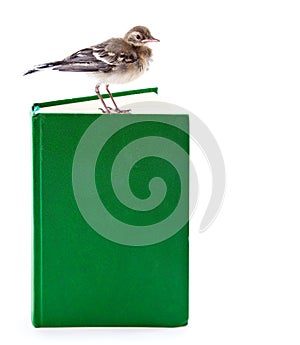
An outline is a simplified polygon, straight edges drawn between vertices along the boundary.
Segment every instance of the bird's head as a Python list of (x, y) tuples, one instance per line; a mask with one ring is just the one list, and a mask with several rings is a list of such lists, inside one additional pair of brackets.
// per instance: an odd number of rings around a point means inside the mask
[(142, 46), (147, 43), (152, 42), (159, 42), (159, 40), (153, 37), (150, 32), (149, 29), (143, 26), (137, 26), (135, 27), (134, 27), (125, 34), (124, 40), (130, 44), (136, 46)]

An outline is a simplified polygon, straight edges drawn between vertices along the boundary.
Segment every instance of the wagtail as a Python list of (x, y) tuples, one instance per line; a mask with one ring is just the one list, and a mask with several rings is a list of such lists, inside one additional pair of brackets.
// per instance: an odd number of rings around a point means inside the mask
[[(150, 42), (158, 42), (160, 41), (152, 36), (148, 28), (141, 26), (137, 26), (129, 30), (123, 38), (112, 38), (107, 40), (102, 43), (86, 48), (80, 50), (62, 60), (38, 65), (24, 74), (25, 75), (29, 74), (49, 68), (53, 70), (75, 72), (84, 72), (95, 75), (99, 81), (95, 87), (95, 91), (102, 103), (104, 108), (100, 108), (104, 114), (113, 112), (120, 113), (125, 113), (131, 110), (120, 110), (117, 105), (109, 89), (109, 83), (125, 83), (133, 80), (140, 76), (148, 67), (151, 61), (152, 51), (146, 44)], [(116, 109), (109, 108), (104, 101), (100, 93), (100, 86), (102, 83), (106, 85), (106, 90), (110, 97)]]

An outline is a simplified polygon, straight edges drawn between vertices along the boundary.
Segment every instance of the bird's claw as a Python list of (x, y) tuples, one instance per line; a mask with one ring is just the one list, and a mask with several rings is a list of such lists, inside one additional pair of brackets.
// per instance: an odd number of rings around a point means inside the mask
[(114, 109), (115, 112), (119, 114), (125, 114), (130, 113), (131, 109), (124, 109), (122, 110), (118, 108)]
[(110, 107), (105, 108), (107, 109), (99, 108), (99, 111), (100, 109), (102, 113), (105, 114), (110, 114), (111, 112), (111, 110), (114, 110)]
[(108, 109), (99, 108), (99, 110), (101, 110), (103, 114), (109, 114), (113, 113), (120, 114), (126, 114), (130, 113), (131, 109), (126, 109), (122, 110), (118, 108), (112, 109), (114, 108), (108, 107), (106, 108)]

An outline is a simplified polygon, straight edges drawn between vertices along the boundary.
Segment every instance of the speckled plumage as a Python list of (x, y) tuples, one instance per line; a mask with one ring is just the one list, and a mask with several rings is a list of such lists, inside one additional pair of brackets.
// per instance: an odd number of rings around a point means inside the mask
[(101, 43), (78, 51), (62, 60), (38, 65), (32, 69), (25, 73), (25, 75), (49, 68), (54, 70), (72, 72), (85, 72), (94, 76), (100, 81), (96, 86), (96, 92), (103, 104), (104, 108), (103, 112), (108, 113), (113, 109), (107, 107), (99, 91), (100, 83), (106, 84), (106, 88), (116, 108), (114, 111), (118, 112), (122, 112), (115, 103), (108, 89), (108, 85), (112, 83), (125, 83), (133, 80), (137, 78), (147, 70), (152, 56), (152, 50), (148, 47), (144, 45), (149, 42), (158, 42), (159, 40), (153, 38), (148, 28), (141, 26), (136, 26), (126, 33), (125, 38), (112, 38)]

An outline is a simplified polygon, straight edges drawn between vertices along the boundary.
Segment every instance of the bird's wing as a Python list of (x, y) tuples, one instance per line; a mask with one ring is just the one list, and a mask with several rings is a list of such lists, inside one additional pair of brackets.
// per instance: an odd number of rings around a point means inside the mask
[(84, 72), (96, 72), (100, 71), (105, 72), (110, 72), (114, 67), (102, 61), (97, 60), (93, 54), (93, 48), (85, 48), (78, 51), (61, 61), (61, 64), (53, 69), (61, 71)]
[(115, 66), (123, 64), (128, 64), (135, 63), (138, 59), (136, 51), (127, 43), (122, 39), (117, 38), (113, 38), (100, 44), (91, 47), (93, 51), (92, 53), (97, 60), (105, 62), (105, 63), (115, 65)]
[(137, 54), (128, 44), (121, 39), (114, 38), (89, 48), (85, 48), (76, 52), (63, 60), (61, 65), (53, 68), (62, 71), (77, 71), (94, 72), (98, 71), (106, 73), (114, 70), (118, 66), (124, 64), (130, 64), (137, 61)]

